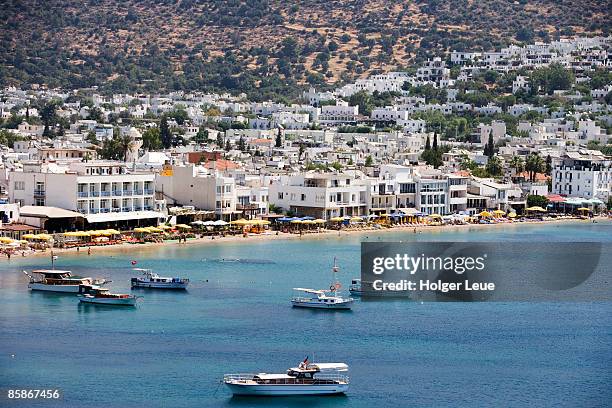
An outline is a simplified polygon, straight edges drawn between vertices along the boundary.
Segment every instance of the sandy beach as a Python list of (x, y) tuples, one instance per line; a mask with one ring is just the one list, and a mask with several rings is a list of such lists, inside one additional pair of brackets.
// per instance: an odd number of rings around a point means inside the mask
[[(357, 235), (367, 236), (403, 232), (408, 233), (443, 232), (461, 230), (475, 230), (505, 227), (519, 228), (553, 223), (558, 224), (568, 223), (585, 224), (591, 223), (595, 220), (607, 220), (607, 217), (597, 217), (593, 220), (575, 219), (567, 219), (540, 221), (533, 221), (489, 224), (439, 225), (403, 226), (385, 227), (378, 229), (358, 229), (324, 230), (314, 233), (301, 234), (272, 231), (263, 234), (231, 235), (210, 237), (192, 238), (180, 243), (176, 240), (167, 240), (162, 243), (150, 242), (137, 244), (131, 243), (124, 243), (113, 245), (91, 247), (91, 254), (137, 252), (141, 250), (149, 250), (162, 246), (213, 245), (243, 242), (281, 240), (337, 239), (344, 236)], [(88, 247), (78, 248), (55, 248), (42, 251), (27, 251), (23, 257), (18, 251), (11, 258), (18, 259), (25, 257), (49, 257), (52, 251), (54, 255), (70, 253), (80, 253), (87, 256)], [(7, 256), (1, 256), (0, 261), (8, 261)]]

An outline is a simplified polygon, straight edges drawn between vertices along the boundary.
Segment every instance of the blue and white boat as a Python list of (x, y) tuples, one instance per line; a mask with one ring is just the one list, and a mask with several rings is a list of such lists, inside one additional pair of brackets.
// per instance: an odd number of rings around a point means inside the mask
[(245, 374), (225, 374), (223, 381), (234, 395), (249, 396), (281, 396), (304, 395), (331, 395), (342, 394), (348, 391), (349, 385), (349, 377), (343, 373), (348, 372), (348, 365), (344, 363), (308, 363), (307, 359), (296, 367), (288, 369), (286, 374), (251, 373)]
[(133, 270), (142, 273), (142, 277), (133, 277), (131, 280), (131, 284), (132, 288), (141, 288), (164, 289), (185, 290), (189, 283), (189, 279), (177, 277), (162, 277), (153, 272), (151, 269), (134, 268)]

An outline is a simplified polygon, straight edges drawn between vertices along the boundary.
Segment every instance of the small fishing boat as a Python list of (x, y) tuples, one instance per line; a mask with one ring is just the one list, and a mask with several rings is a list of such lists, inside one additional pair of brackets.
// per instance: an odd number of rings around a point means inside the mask
[(294, 288), (295, 291), (303, 292), (308, 294), (311, 296), (302, 296), (296, 295), (291, 300), (292, 305), (296, 307), (327, 309), (346, 310), (350, 309), (355, 299), (343, 297), (337, 294), (335, 290), (319, 290), (304, 288)]
[[(303, 292), (309, 295), (296, 295), (292, 297), (291, 302), (294, 307), (325, 309), (345, 310), (350, 309), (354, 299), (350, 297), (343, 297), (340, 292), (342, 286), (339, 281), (332, 282), (328, 290), (324, 289), (293, 288), (294, 291)], [(336, 258), (334, 258), (334, 264), (332, 268), (332, 272), (334, 276), (339, 272), (339, 268), (336, 263)]]
[(288, 369), (286, 374), (270, 374), (266, 373), (248, 374), (225, 374), (223, 381), (234, 395), (249, 396), (282, 396), (305, 395), (333, 395), (346, 393), (349, 387), (349, 377), (343, 373), (348, 372), (348, 365), (344, 363), (309, 363), (307, 358), (296, 367)]
[(88, 293), (78, 295), (81, 303), (97, 304), (102, 305), (131, 306), (135, 305), (138, 297), (130, 294), (120, 294), (110, 293), (109, 289), (105, 288), (99, 288)]
[(133, 270), (142, 273), (142, 277), (132, 277), (131, 282), (131, 288), (171, 289), (180, 290), (185, 290), (189, 283), (189, 279), (176, 277), (162, 277), (153, 272), (151, 269), (134, 268)]
[(28, 276), (29, 280), (28, 288), (32, 290), (65, 293), (82, 293), (84, 288), (91, 288), (95, 289), (108, 282), (103, 279), (95, 279), (88, 277), (81, 277), (72, 275), (71, 271), (50, 269), (31, 270), (31, 274), (24, 270), (23, 273)]

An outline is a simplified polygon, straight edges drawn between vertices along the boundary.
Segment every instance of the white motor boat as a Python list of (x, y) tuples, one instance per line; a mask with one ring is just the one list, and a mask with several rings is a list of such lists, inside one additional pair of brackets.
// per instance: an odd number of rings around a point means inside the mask
[[(84, 289), (93, 288), (98, 288), (108, 281), (102, 280), (98, 280), (88, 277), (83, 277), (73, 276), (71, 271), (63, 270), (32, 270), (30, 273), (23, 271), (30, 279), (28, 286), (31, 290), (67, 293), (82, 293)], [(39, 275), (38, 279), (31, 275)]]
[(310, 296), (294, 296), (291, 300), (292, 305), (295, 307), (315, 308), (324, 309), (350, 309), (354, 299), (352, 298), (346, 298), (336, 294), (336, 291), (328, 290), (317, 290), (305, 288), (294, 288), (294, 290), (310, 294)]
[(118, 294), (110, 293), (109, 289), (103, 288), (99, 288), (88, 293), (79, 295), (80, 302), (84, 303), (105, 305), (128, 306), (133, 306), (136, 304), (137, 298), (136, 296), (128, 294)]
[(172, 289), (185, 290), (189, 283), (189, 279), (176, 277), (175, 278), (169, 277), (162, 277), (153, 272), (151, 269), (134, 268), (134, 271), (141, 272), (143, 276), (139, 277), (133, 277), (131, 280), (131, 284), (132, 288), (142, 288), (165, 289)]
[[(337, 280), (330, 285), (329, 290), (324, 289), (294, 288), (292, 290), (306, 293), (309, 296), (301, 295), (292, 296), (291, 302), (294, 307), (299, 307), (325, 309), (350, 309), (354, 299), (350, 297), (343, 297), (340, 292), (342, 285)], [(334, 264), (332, 268), (332, 272), (334, 275), (339, 272), (339, 268), (336, 263), (336, 258), (334, 258)]]
[(349, 377), (343, 373), (348, 372), (348, 365), (344, 363), (308, 363), (307, 359), (295, 368), (288, 369), (286, 374), (270, 374), (266, 373), (248, 374), (225, 374), (223, 381), (234, 395), (251, 396), (282, 396), (305, 395), (329, 395), (342, 394), (348, 391), (349, 385)]

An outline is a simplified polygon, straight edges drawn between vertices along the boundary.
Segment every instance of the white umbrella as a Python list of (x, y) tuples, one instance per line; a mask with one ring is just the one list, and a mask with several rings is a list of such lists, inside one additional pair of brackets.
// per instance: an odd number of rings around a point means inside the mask
[(218, 226), (223, 226), (228, 225), (228, 223), (222, 220), (218, 220), (214, 222), (213, 225)]
[(210, 221), (206, 221), (202, 223), (202, 225), (207, 226), (212, 226), (216, 225), (214, 221), (208, 220)]
[(193, 225), (204, 225), (206, 224), (202, 221), (198, 220), (190, 223)]

